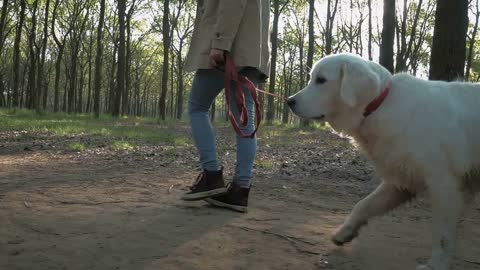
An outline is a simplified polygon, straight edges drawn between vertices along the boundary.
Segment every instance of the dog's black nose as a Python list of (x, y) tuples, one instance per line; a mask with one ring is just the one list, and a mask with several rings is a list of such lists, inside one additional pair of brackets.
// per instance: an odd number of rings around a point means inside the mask
[(293, 107), (294, 106), (296, 102), (294, 98), (291, 98), (287, 99), (287, 104), (291, 107)]

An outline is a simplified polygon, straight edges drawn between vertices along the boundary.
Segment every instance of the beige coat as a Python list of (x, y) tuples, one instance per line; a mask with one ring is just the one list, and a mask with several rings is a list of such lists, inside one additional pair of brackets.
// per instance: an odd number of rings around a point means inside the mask
[(194, 30), (188, 54), (186, 60), (186, 70), (191, 71), (210, 68), (209, 53), (212, 48), (221, 49), (229, 52), (233, 55), (234, 61), (237, 67), (244, 67), (248, 66), (257, 68), (265, 75), (269, 76), (269, 45), (268, 41), (269, 17), (269, 0), (204, 0), (203, 3), (197, 13)]

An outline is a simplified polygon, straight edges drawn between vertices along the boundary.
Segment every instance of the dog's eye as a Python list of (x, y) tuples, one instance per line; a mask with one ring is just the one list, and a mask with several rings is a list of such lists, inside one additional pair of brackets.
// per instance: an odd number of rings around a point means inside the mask
[(326, 82), (326, 79), (322, 77), (318, 77), (317, 79), (316, 77), (316, 83), (318, 84), (322, 84)]

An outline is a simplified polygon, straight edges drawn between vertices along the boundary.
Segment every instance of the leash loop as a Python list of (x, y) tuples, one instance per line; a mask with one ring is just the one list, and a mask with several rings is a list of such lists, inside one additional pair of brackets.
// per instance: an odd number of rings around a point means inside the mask
[[(238, 74), (233, 59), (230, 54), (226, 52), (225, 55), (225, 74), (224, 81), (226, 104), (229, 118), (236, 133), (242, 138), (254, 138), (257, 131), (260, 125), (261, 119), (262, 118), (260, 106), (258, 99), (257, 91), (269, 95), (280, 98), (286, 102), (287, 98), (263, 90), (257, 89), (253, 83), (245, 76)], [(253, 132), (249, 134), (244, 133), (241, 129), (241, 127), (246, 127), (248, 123), (248, 112), (245, 103), (245, 96), (242, 87), (245, 87), (251, 95), (255, 104), (255, 117), (256, 119), (255, 128)], [(233, 81), (234, 87), (235, 103), (236, 103), (240, 118), (240, 125), (237, 121), (231, 109), (230, 103), (231, 87)]]
[[(225, 60), (225, 77), (224, 82), (226, 101), (228, 115), (233, 127), (238, 135), (243, 138), (254, 138), (261, 121), (261, 112), (255, 85), (245, 76), (238, 74), (232, 58), (228, 53), (226, 53)], [(255, 112), (256, 122), (254, 131), (248, 135), (241, 130), (240, 124), (245, 128), (248, 124), (248, 112), (245, 103), (245, 96), (242, 87), (245, 87), (251, 95), (255, 104)], [(238, 123), (231, 109), (230, 103), (231, 87), (233, 81), (235, 89), (234, 93), (236, 106), (239, 112), (240, 118), (240, 123)]]

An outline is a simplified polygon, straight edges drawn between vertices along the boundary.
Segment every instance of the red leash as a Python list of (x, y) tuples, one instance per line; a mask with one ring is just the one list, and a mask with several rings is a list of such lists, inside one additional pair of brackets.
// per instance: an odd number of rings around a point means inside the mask
[(256, 91), (264, 94), (279, 98), (285, 101), (287, 101), (287, 98), (283, 96), (278, 95), (273, 93), (267, 92), (269, 91), (262, 90), (258, 88), (256, 88)]
[[(232, 58), (227, 52), (225, 58), (225, 76), (224, 83), (226, 100), (228, 115), (233, 127), (239, 136), (243, 138), (254, 138), (261, 121), (261, 112), (260, 105), (258, 100), (257, 91), (269, 95), (281, 98), (286, 101), (286, 98), (263, 90), (257, 89), (253, 83), (245, 76), (238, 74)], [(235, 102), (239, 111), (241, 125), (244, 127), (248, 124), (248, 113), (245, 104), (245, 96), (242, 88), (245, 87), (250, 92), (255, 104), (255, 112), (256, 120), (255, 129), (252, 133), (248, 134), (243, 133), (240, 126), (231, 110), (230, 103), (231, 85), (233, 81), (235, 86), (234, 92), (235, 98)]]

